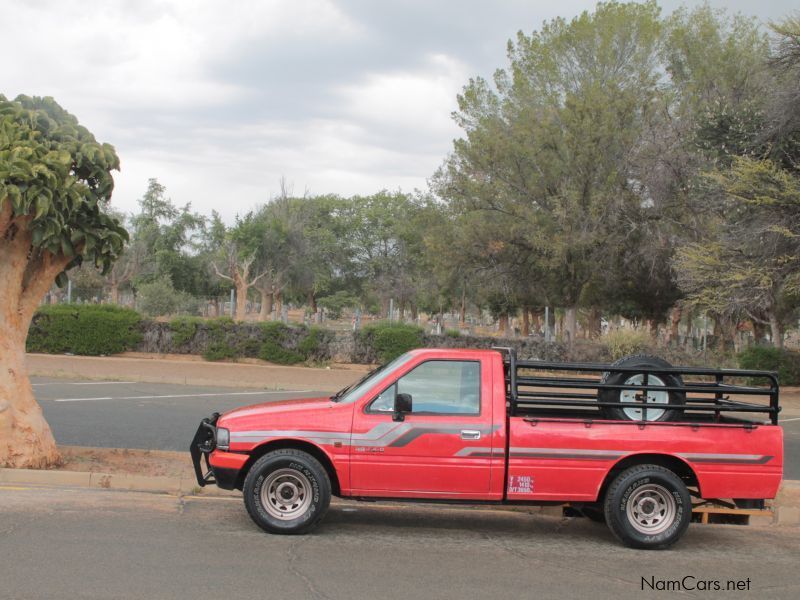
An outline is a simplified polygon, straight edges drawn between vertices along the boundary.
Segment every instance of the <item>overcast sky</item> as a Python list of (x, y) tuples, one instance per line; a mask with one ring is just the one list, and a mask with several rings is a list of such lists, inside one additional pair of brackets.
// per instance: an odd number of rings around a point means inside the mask
[[(0, 92), (11, 98), (20, 93), (52, 96), (103, 141), (114, 145), (122, 161), (112, 205), (132, 212), (150, 177), (157, 177), (177, 204), (189, 203), (203, 214), (216, 208), (227, 221), (276, 195), (282, 175), (297, 193), (371, 194), (381, 189), (422, 190), (460, 133), (450, 119), (458, 92), (472, 75), (490, 76), (496, 68), (506, 66), (505, 43), (520, 29), (529, 33), (554, 16), (572, 17), (596, 4), (590, 1), (445, 0), (0, 0), (5, 48)], [(714, 0), (711, 4), (758, 17), (766, 23), (797, 9), (796, 0)], [(660, 2), (666, 13), (683, 4), (694, 6), (700, 2)]]

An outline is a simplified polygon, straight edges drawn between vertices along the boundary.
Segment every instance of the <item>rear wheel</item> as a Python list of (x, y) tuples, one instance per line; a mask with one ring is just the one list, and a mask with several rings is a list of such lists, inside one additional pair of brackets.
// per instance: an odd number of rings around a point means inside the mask
[(691, 505), (689, 492), (682, 480), (672, 471), (657, 465), (638, 465), (625, 470), (614, 479), (609, 487), (604, 500), (604, 510), (607, 524), (617, 538), (629, 547), (644, 549), (664, 549), (675, 543), (685, 532), (691, 519)]
[[(631, 386), (620, 389), (601, 390), (598, 397), (601, 401), (619, 403), (619, 407), (603, 407), (603, 412), (607, 418), (616, 420), (655, 421), (674, 421), (681, 417), (681, 409), (670, 408), (670, 405), (685, 403), (685, 394), (680, 392), (651, 390), (643, 391), (636, 389), (644, 384), (644, 373), (628, 372), (605, 372), (601, 381), (607, 384), (623, 386)], [(678, 375), (650, 372), (662, 368), (672, 368), (668, 362), (658, 357), (646, 355), (634, 355), (619, 360), (611, 366), (634, 368), (643, 367), (648, 369), (647, 386), (670, 387), (683, 386), (683, 381)]]
[(269, 453), (258, 459), (250, 469), (245, 479), (243, 490), (245, 506), (254, 522), (267, 532), (282, 534), (299, 534), (308, 532), (316, 526), (328, 510), (331, 496), (331, 484), (325, 468), (312, 456), (302, 451), (291, 449), (280, 449)]

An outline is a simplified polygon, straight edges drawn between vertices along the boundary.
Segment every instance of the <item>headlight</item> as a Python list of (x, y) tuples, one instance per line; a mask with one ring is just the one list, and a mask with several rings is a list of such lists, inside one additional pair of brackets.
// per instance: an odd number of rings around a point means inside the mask
[(216, 428), (216, 447), (222, 450), (228, 450), (230, 442), (230, 433), (228, 429), (222, 428)]

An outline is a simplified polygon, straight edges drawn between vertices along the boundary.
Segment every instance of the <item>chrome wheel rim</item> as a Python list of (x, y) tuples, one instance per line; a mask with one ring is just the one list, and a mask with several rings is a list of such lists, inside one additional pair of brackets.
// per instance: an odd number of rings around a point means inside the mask
[(311, 485), (307, 477), (300, 472), (293, 469), (286, 468), (277, 470), (269, 474), (262, 485), (260, 495), (262, 506), (273, 517), (283, 520), (290, 520), (298, 517), (305, 513), (311, 503), (312, 496)]
[[(650, 408), (650, 404), (665, 405), (669, 404), (669, 394), (665, 391), (648, 390), (646, 393), (646, 403), (648, 406), (646, 412), (646, 418), (642, 406), (644, 403), (636, 398), (637, 395), (641, 396), (643, 392), (634, 388), (621, 390), (620, 395), (620, 402), (635, 405), (623, 408), (624, 415), (631, 420), (638, 420), (655, 421), (661, 418), (665, 413), (665, 409), (657, 408)], [(627, 379), (623, 385), (639, 386), (643, 386), (644, 374), (636, 374)], [(648, 375), (648, 386), (666, 386), (665, 382), (657, 376), (653, 375)]]
[(668, 529), (674, 521), (677, 513), (677, 505), (674, 497), (665, 487), (655, 484), (647, 484), (638, 488), (629, 496), (626, 506), (627, 517), (632, 526), (640, 533), (648, 535), (656, 535)]

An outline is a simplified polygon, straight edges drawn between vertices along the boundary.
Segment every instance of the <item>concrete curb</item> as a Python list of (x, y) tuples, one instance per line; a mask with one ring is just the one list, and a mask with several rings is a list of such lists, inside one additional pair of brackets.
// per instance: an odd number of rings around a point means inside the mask
[[(0, 484), (58, 486), (173, 494), (177, 496), (226, 497), (240, 497), (240, 492), (222, 490), (214, 486), (200, 488), (193, 477), (180, 477), (150, 476), (115, 473), (0, 468)], [(783, 482), (779, 495), (772, 503), (772, 516), (765, 515), (751, 518), (751, 525), (766, 525), (795, 526), (800, 524), (800, 481), (788, 480)], [(536, 514), (542, 516), (561, 517), (563, 506), (489, 505), (475, 505), (480, 509), (500, 510)]]

